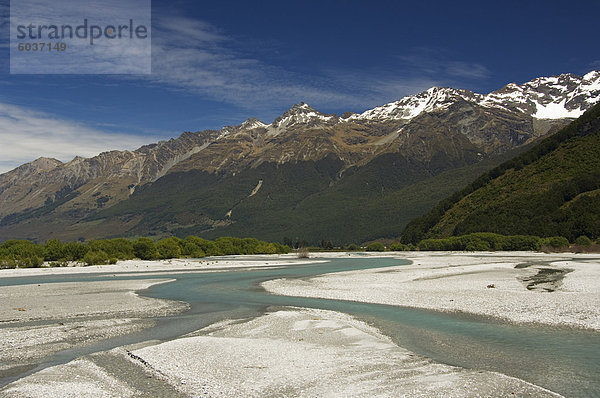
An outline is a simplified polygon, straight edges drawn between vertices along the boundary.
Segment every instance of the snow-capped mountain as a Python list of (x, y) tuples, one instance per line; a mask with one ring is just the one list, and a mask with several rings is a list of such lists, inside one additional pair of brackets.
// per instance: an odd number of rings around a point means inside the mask
[(244, 129), (251, 130), (258, 128), (264, 128), (268, 125), (256, 118), (249, 118), (239, 126), (240, 129)]
[(311, 127), (330, 127), (335, 124), (357, 121), (409, 121), (420, 115), (447, 109), (458, 102), (464, 102), (487, 108), (521, 113), (537, 119), (547, 119), (551, 120), (580, 117), (587, 109), (600, 102), (600, 71), (592, 71), (582, 77), (570, 73), (557, 76), (537, 78), (520, 85), (511, 83), (500, 89), (485, 95), (462, 89), (435, 86), (418, 94), (404, 97), (394, 102), (367, 110), (360, 114), (350, 112), (346, 115), (340, 116), (322, 113), (304, 102), (294, 105), (271, 123), (267, 124), (255, 118), (251, 118), (238, 126), (224, 127), (220, 138), (226, 137), (228, 133), (265, 128), (269, 136), (276, 136), (290, 128), (301, 125)]
[[(501, 89), (485, 95), (459, 89), (433, 87), (421, 93), (357, 114), (325, 114), (304, 103), (296, 104), (268, 125), (253, 117), (236, 126), (226, 126), (221, 129), (182, 133), (181, 137), (144, 146), (134, 151), (110, 151), (88, 159), (78, 157), (66, 163), (53, 159), (39, 159), (0, 176), (0, 237), (33, 237), (44, 239), (53, 236), (74, 239), (83, 236), (101, 237), (118, 226), (118, 234), (154, 232), (179, 228), (219, 228), (228, 226), (243, 214), (238, 209), (225, 219), (215, 212), (214, 201), (202, 198), (208, 194), (244, 202), (250, 193), (238, 186), (248, 184), (256, 188), (257, 181), (239, 181), (251, 174), (264, 181), (260, 193), (272, 192), (256, 208), (266, 205), (280, 208), (286, 199), (277, 199), (281, 184), (293, 185), (295, 194), (309, 198), (344, 184), (335, 195), (348, 191), (348, 206), (363, 206), (353, 202), (354, 184), (368, 181), (362, 188), (368, 192), (380, 185), (373, 198), (391, 193), (407, 184), (457, 168), (470, 166), (520, 147), (556, 131), (600, 101), (600, 72), (594, 71), (582, 77), (570, 74), (538, 78), (520, 85), (511, 83)], [(151, 191), (165, 201), (154, 210), (175, 208), (165, 227), (161, 222), (149, 228), (137, 212), (121, 213), (142, 194)], [(180, 177), (198, 187), (219, 185), (191, 199), (196, 204), (179, 214), (176, 210), (186, 201), (172, 202), (169, 198), (181, 196)], [(120, 214), (102, 229), (90, 218), (125, 201)], [(253, 195), (251, 200), (258, 200), (261, 195)], [(374, 212), (380, 204), (373, 204)]]
[(582, 77), (571, 74), (563, 74), (559, 76), (537, 78), (520, 85), (511, 83), (501, 89), (485, 95), (474, 93), (470, 91), (447, 88), (433, 87), (419, 94), (405, 97), (399, 100), (364, 112), (358, 115), (352, 115), (346, 120), (383, 120), (387, 119), (404, 120), (410, 120), (422, 114), (447, 108), (458, 101), (464, 101), (474, 103), (486, 107), (524, 113), (537, 119), (551, 119), (576, 118), (582, 115), (585, 111), (600, 101), (600, 71), (593, 71)]
[(308, 104), (302, 102), (293, 106), (281, 116), (276, 119), (271, 125), (273, 127), (279, 127), (290, 126), (297, 123), (308, 123), (315, 120), (326, 121), (337, 120), (337, 115), (326, 115), (316, 110)]
[(600, 71), (593, 71), (582, 77), (571, 74), (563, 74), (559, 76), (537, 78), (521, 85), (510, 84), (499, 90), (486, 95), (481, 105), (492, 107), (497, 107), (524, 112), (538, 119), (578, 118), (588, 109), (600, 101)]
[(475, 102), (481, 101), (481, 96), (467, 90), (460, 90), (449, 88), (432, 87), (426, 91), (412, 96), (408, 96), (394, 102), (366, 111), (361, 114), (355, 114), (350, 116), (347, 120), (409, 120), (414, 118), (423, 113), (427, 113), (446, 108), (460, 100), (465, 100)]
[(303, 102), (300, 103), (293, 106), (281, 116), (275, 119), (267, 128), (270, 136), (276, 136), (294, 126), (301, 125), (309, 126), (313, 127), (319, 125), (331, 125), (339, 122), (338, 116), (333, 114), (329, 115), (319, 112), (309, 105)]

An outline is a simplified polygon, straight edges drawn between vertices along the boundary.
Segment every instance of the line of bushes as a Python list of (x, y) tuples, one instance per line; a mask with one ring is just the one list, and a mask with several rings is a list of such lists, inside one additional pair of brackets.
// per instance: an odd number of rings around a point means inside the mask
[[(392, 251), (409, 251), (417, 249), (414, 245), (407, 245), (397, 242), (390, 244), (387, 248), (387, 250)], [(381, 242), (373, 242), (366, 246), (365, 251), (371, 251), (382, 252), (386, 250), (386, 246)]]
[(260, 254), (281, 254), (290, 252), (290, 247), (278, 243), (266, 242), (251, 238), (242, 238), (224, 237), (211, 241), (194, 236), (190, 236), (184, 239), (173, 237), (166, 238), (156, 242), (149, 238), (144, 237), (133, 240), (122, 238), (103, 240), (95, 240), (87, 242), (70, 242), (64, 243), (55, 239), (48, 240), (45, 244), (37, 244), (27, 240), (9, 240), (0, 244), (0, 268), (26, 268), (39, 267), (46, 261), (51, 266), (63, 266), (71, 262), (78, 262), (86, 265), (107, 264), (113, 264), (120, 260), (128, 260), (136, 258), (148, 260), (179, 258), (198, 258), (209, 256)]
[(436, 239), (424, 239), (418, 245), (419, 250), (428, 251), (537, 251), (541, 250), (550, 251), (558, 251), (574, 247), (589, 247), (593, 244), (592, 240), (584, 236), (577, 238), (573, 245), (564, 237), (559, 236), (543, 238), (527, 235), (516, 235), (508, 236), (492, 233), (474, 233), (466, 235)]

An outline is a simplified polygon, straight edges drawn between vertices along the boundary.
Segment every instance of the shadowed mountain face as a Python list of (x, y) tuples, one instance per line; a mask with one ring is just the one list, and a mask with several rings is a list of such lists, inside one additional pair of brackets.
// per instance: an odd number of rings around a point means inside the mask
[(458, 193), (446, 199), (429, 212), (411, 222), (403, 233), (403, 239), (407, 242), (416, 242), (424, 238), (435, 238), (479, 232), (492, 232), (507, 235), (527, 234), (547, 237), (552, 236), (563, 236), (574, 242), (577, 237), (584, 235), (594, 239), (600, 237), (600, 104), (595, 106), (574, 122), (554, 135), (543, 140), (527, 151), (483, 175)]
[(522, 85), (511, 84), (485, 96), (467, 91), (435, 87), (424, 92), (359, 114), (329, 115), (321, 113), (304, 103), (296, 105), (270, 124), (252, 118), (238, 126), (229, 126), (217, 131), (187, 132), (177, 138), (129, 151), (110, 151), (89, 159), (77, 158), (68, 163), (42, 158), (0, 176), (0, 239), (25, 238), (42, 241), (52, 237), (69, 239), (140, 235), (195, 234), (204, 236), (241, 235), (280, 240), (284, 237), (345, 242), (398, 236), (408, 221), (425, 212), (439, 200), (529, 144), (554, 132), (600, 100), (600, 72), (591, 72), (583, 77), (568, 75), (536, 79)]

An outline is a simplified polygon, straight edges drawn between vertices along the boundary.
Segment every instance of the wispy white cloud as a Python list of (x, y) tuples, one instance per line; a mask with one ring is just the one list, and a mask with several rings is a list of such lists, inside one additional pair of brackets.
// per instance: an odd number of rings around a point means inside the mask
[(130, 134), (112, 133), (92, 128), (76, 122), (57, 118), (52, 115), (36, 111), (23, 107), (5, 103), (0, 103), (0, 166), (0, 174), (8, 171), (22, 164), (42, 156), (56, 158), (62, 161), (68, 161), (77, 156), (90, 157), (107, 150), (120, 149), (134, 149), (142, 145), (155, 141), (157, 137), (142, 136)]
[(153, 26), (153, 50), (152, 80), (175, 88), (194, 92), (216, 100), (234, 104), (246, 108), (252, 108), (263, 105), (272, 105), (278, 101), (301, 100), (316, 102), (322, 104), (343, 100), (347, 97), (336, 91), (324, 89), (307, 81), (307, 77), (298, 75), (279, 67), (245, 55), (235, 48), (233, 39), (229, 39), (210, 25), (181, 16), (158, 17)]
[(417, 49), (412, 53), (397, 57), (399, 67), (393, 70), (315, 70), (308, 74), (293, 72), (255, 54), (248, 54), (235, 39), (207, 23), (179, 15), (159, 15), (153, 21), (153, 60), (151, 81), (178, 90), (183, 90), (251, 110), (278, 109), (283, 104), (305, 101), (316, 107), (339, 108), (341, 104), (347, 109), (363, 110), (424, 90), (435, 84), (448, 85), (461, 80), (486, 79), (490, 73), (484, 65), (456, 60), (439, 49)]
[(364, 109), (414, 93), (416, 88), (423, 90), (429, 88), (424, 83), (433, 79), (402, 77), (391, 72), (339, 70), (335, 71), (315, 70), (308, 74), (294, 72), (245, 51), (237, 41), (209, 24), (182, 16), (173, 15), (169, 16), (161, 15), (156, 17), (153, 24), (153, 60), (151, 81), (178, 90), (184, 90), (251, 110), (278, 109), (283, 104), (305, 101), (316, 107), (333, 108), (342, 106), (354, 109)]
[(406, 54), (402, 54), (397, 57), (400, 62), (399, 68), (406, 73), (412, 75), (418, 75), (424, 78), (431, 77), (446, 84), (459, 84), (463, 81), (480, 81), (488, 79), (491, 75), (491, 71), (483, 64), (476, 62), (468, 62), (461, 60), (454, 59), (451, 53), (443, 49), (431, 47), (419, 47)]
[(396, 71), (376, 69), (363, 70), (329, 70), (324, 73), (328, 76), (328, 80), (333, 87), (342, 87), (347, 94), (348, 98), (346, 102), (340, 103), (348, 110), (353, 110), (359, 112), (390, 102), (395, 101), (405, 96), (419, 93), (435, 85), (439, 85), (440, 81), (430, 77), (410, 76), (404, 76)]
[[(68, 0), (20, 0), (12, 2), (10, 9), (10, 73), (29, 74), (104, 74), (149, 73), (151, 62), (151, 33), (148, 29), (151, 21), (151, 0), (105, 0), (100, 4), (92, 0), (80, 0), (75, 2)], [(122, 40), (116, 32), (116, 26), (128, 25), (130, 20), (136, 28), (146, 29), (144, 39), (138, 39), (136, 35), (132, 41), (127, 34)], [(52, 44), (51, 49), (60, 44), (64, 46), (62, 51), (18, 51), (18, 45), (37, 45), (41, 42)], [(75, 32), (74, 38), (67, 35), (59, 40), (52, 38), (50, 27), (65, 26), (71, 27)], [(31, 27), (28, 35), (33, 34), (37, 38), (19, 37), (17, 26)], [(115, 32), (111, 40), (105, 34), (110, 26)], [(85, 34), (85, 38), (78, 38), (81, 33)]]
[(462, 77), (472, 79), (484, 79), (490, 76), (490, 71), (484, 66), (478, 63), (471, 63), (456, 61), (451, 61), (446, 66), (446, 72), (451, 76)]

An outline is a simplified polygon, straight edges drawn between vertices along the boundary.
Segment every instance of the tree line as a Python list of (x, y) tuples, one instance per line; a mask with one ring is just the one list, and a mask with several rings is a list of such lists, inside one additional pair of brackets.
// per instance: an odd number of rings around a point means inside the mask
[(561, 236), (547, 237), (544, 238), (536, 236), (526, 235), (512, 235), (508, 236), (492, 233), (483, 233), (472, 233), (466, 235), (435, 239), (425, 239), (418, 243), (419, 250), (428, 251), (538, 251), (542, 250), (547, 251), (559, 251), (571, 248), (577, 250), (589, 248), (595, 243), (586, 236), (579, 236), (572, 244), (566, 238)]
[(65, 266), (74, 261), (86, 265), (113, 264), (120, 260), (129, 260), (137, 258), (144, 260), (153, 260), (177, 258), (201, 258), (207, 256), (240, 255), (255, 254), (284, 254), (290, 251), (289, 247), (276, 242), (267, 242), (252, 238), (221, 237), (213, 241), (193, 236), (189, 236), (184, 239), (173, 237), (165, 238), (155, 242), (151, 238), (143, 237), (134, 240), (121, 238), (102, 240), (94, 240), (87, 242), (62, 242), (56, 239), (50, 239), (44, 244), (39, 244), (26, 240), (9, 240), (0, 244), (0, 268), (25, 268), (40, 267), (45, 261), (51, 266)]

